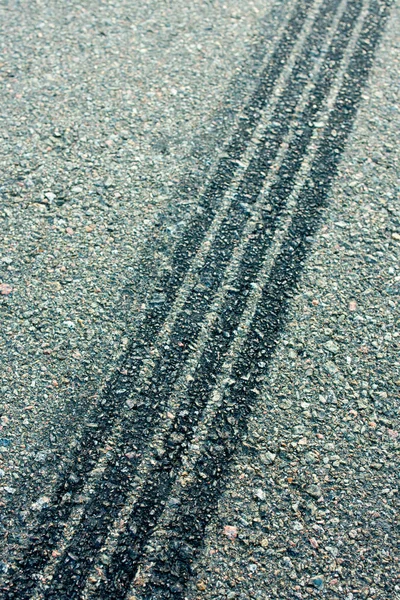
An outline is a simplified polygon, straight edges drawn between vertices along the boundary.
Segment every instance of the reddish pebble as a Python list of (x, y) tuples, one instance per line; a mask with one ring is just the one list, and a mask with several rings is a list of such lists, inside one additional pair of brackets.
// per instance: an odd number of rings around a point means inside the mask
[(3, 295), (8, 295), (12, 292), (13, 288), (9, 284), (3, 283), (1, 283), (0, 286), (0, 293)]
[(67, 227), (66, 229), (66, 233), (69, 235), (73, 235), (74, 232), (72, 228), (71, 227)]
[(225, 526), (223, 531), (224, 535), (228, 537), (229, 539), (233, 540), (237, 537), (238, 531), (237, 532), (237, 527), (233, 526)]
[(319, 546), (318, 541), (314, 538), (310, 538), (309, 541), (311, 545), (314, 549), (317, 549)]
[(357, 309), (357, 305), (356, 301), (350, 301), (349, 304), (349, 310), (351, 311), (355, 311)]

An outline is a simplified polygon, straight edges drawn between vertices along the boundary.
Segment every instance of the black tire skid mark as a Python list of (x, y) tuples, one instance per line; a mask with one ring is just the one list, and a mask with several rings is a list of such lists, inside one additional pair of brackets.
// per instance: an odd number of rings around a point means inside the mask
[[(123, 432), (116, 464), (111, 463), (102, 478), (101, 488), (87, 508), (83, 521), (57, 568), (55, 578), (57, 588), (70, 595), (79, 589), (92, 563), (93, 555), (103, 542), (110, 526), (124, 505), (131, 486), (146, 439), (161, 417), (160, 405), (165, 405), (186, 353), (177, 345), (166, 350), (160, 360), (150, 388), (141, 392), (142, 401), (139, 408), (134, 413), (134, 420), (127, 420), (121, 427)], [(237, 233), (242, 231), (246, 223), (245, 215), (239, 213), (242, 201), (254, 203), (264, 180), (264, 172), (270, 167), (277, 152), (283, 136), (289, 127), (291, 121), (287, 120), (278, 127), (273, 126), (264, 137), (260, 152), (252, 164), (246, 181), (236, 199), (206, 263), (204, 271), (217, 273), (210, 295), (202, 299), (201, 294), (193, 293), (183, 311), (184, 321), (179, 320), (176, 330), (171, 337), (177, 340), (193, 339), (197, 336), (206, 310), (212, 301), (211, 292), (215, 292), (220, 284), (226, 263), (230, 257)], [(246, 303), (248, 289), (260, 266), (264, 254), (256, 248), (267, 248), (277, 224), (277, 219), (285, 204), (281, 202), (270, 215), (265, 211), (263, 229), (258, 231), (247, 249), (242, 271), (246, 273), (243, 285), (236, 295), (235, 322), (239, 320)], [(230, 340), (223, 336), (232, 326), (232, 318), (230, 322), (223, 331), (215, 331), (211, 348), (206, 349), (202, 372), (201, 389), (194, 392), (195, 396), (204, 398), (209, 386), (210, 364), (215, 375), (229, 347)], [(289, 108), (293, 110), (300, 91), (307, 81), (306, 74), (311, 65), (305, 66), (303, 54), (298, 59), (296, 73), (287, 94), (283, 96), (276, 113), (276, 118)], [(320, 23), (316, 27), (306, 54), (316, 57), (315, 45), (330, 22), (325, 22), (331, 12), (335, 11), (337, 4), (330, 2), (326, 14), (322, 10)], [(343, 18), (344, 34), (349, 33), (360, 5), (356, 2)], [(222, 322), (231, 312), (232, 308), (228, 303)], [(147, 397), (151, 398), (152, 412), (148, 411)], [(248, 193), (249, 187), (251, 191), (251, 201)], [(136, 457), (132, 461), (132, 450)], [(197, 330), (193, 328), (193, 323), (198, 326)], [(47, 592), (49, 599), (53, 592)], [(227, 252), (227, 239), (230, 245)], [(193, 317), (193, 306), (196, 312)]]

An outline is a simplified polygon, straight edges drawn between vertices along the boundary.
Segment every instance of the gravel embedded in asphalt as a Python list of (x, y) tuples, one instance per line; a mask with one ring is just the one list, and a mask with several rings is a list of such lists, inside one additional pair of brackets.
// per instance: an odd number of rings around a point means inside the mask
[[(106, 386), (139, 331), (145, 304), (163, 304), (166, 294), (156, 286), (174, 262), (173, 250), (198, 207), (199, 188), (213, 167), (249, 91), (255, 88), (262, 59), (292, 5), (275, 3), (266, 14), (261, 2), (236, 3), (190, 5), (180, 2), (168, 7), (151, 1), (134, 7), (126, 3), (83, 3), (3, 6), (3, 36), (0, 75), (3, 79), (1, 212), (4, 237), (0, 260), (3, 368), (0, 484), (2, 488), (2, 572), (12, 572), (35, 524), (52, 504), (53, 487), (79, 452), (78, 441), (84, 420), (89, 431), (100, 425), (90, 417)], [(273, 360), (259, 380), (260, 393), (215, 516), (208, 528), (204, 551), (196, 561), (187, 598), (222, 598), (394, 598), (399, 591), (396, 568), (396, 521), (399, 374), (398, 363), (399, 222), (398, 85), (399, 44), (395, 36), (400, 17), (394, 8), (382, 42), (321, 228), (310, 242), (314, 248), (293, 298), (290, 316)], [(67, 557), (60, 577), (94, 566), (84, 597), (105, 597), (104, 580), (115, 544), (112, 535), (96, 539), (96, 527), (116, 527), (99, 512), (97, 521), (81, 528), (71, 519), (64, 532), (97, 548), (93, 555)], [(143, 562), (156, 551), (164, 520), (182, 501), (163, 479), (168, 506), (154, 531), (145, 523)], [(166, 376), (159, 375), (151, 401), (168, 396), (168, 382), (176, 383), (169, 343), (165, 345)], [(140, 565), (130, 590), (132, 600), (149, 597)], [(133, 449), (123, 447), (131, 432), (127, 429), (114, 459), (126, 465), (138, 458)], [(173, 394), (160, 421), (186, 420)], [(188, 302), (213, 286), (211, 269), (193, 290)], [(78, 512), (97, 503), (83, 493), (74, 499)], [(111, 463), (121, 490), (108, 492), (133, 502)], [(162, 464), (164, 438), (154, 441), (154, 457)], [(185, 448), (185, 436), (178, 431), (167, 440)], [(192, 549), (181, 543), (182, 562), (192, 562)], [(175, 475), (183, 489), (187, 484), (178, 460)], [(201, 375), (198, 368), (185, 372), (186, 383)], [(217, 431), (216, 449), (223, 447), (226, 433)], [(215, 249), (215, 272), (225, 264)], [(111, 457), (114, 442), (108, 448), (106, 438), (100, 440)], [(204, 343), (209, 353), (219, 337)], [(127, 399), (127, 409), (136, 409), (135, 398)], [(51, 574), (44, 575), (40, 584), (49, 585)], [(183, 598), (182, 586), (170, 591)], [(242, 213), (250, 213), (249, 204), (242, 203)], [(179, 333), (191, 331), (185, 321)], [(161, 497), (153, 510), (163, 510)], [(193, 341), (179, 338), (180, 347)], [(52, 559), (63, 553), (56, 547)]]

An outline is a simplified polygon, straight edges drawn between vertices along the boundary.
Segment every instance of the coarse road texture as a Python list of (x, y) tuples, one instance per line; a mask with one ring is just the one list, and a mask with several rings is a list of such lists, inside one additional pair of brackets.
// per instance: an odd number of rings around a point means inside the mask
[(4, 240), (1, 261), (4, 367), (1, 450), (2, 518), (2, 597), (8, 600), (266, 598), (400, 598), (396, 527), (399, 363), (396, 355), (400, 258), (399, 181), (399, 8), (384, 0), (299, 0), (285, 3), (239, 2), (185, 4), (107, 2), (7, 4), (2, 7), (3, 140), (1, 185)]

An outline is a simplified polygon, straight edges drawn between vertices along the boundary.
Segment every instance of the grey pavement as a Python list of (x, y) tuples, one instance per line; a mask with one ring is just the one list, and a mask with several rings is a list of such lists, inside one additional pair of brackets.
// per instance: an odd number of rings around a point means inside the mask
[(1, 146), (0, 214), (3, 234), (0, 252), (1, 376), (0, 488), (2, 593), (4, 598), (255, 599), (311, 598), (392, 600), (400, 596), (398, 540), (399, 347), (400, 233), (399, 204), (399, 8), (379, 2), (247, 2), (141, 2), (4, 3), (0, 10)]

